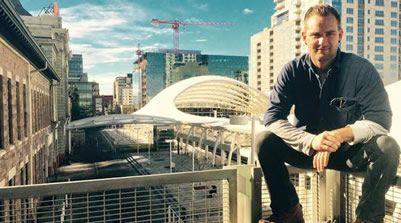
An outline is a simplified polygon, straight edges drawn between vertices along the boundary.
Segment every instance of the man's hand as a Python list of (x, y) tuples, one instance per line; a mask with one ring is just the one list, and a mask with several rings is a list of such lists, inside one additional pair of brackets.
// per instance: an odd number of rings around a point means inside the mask
[(311, 145), (312, 149), (316, 150), (317, 151), (322, 151), (335, 152), (341, 146), (342, 140), (339, 136), (339, 135), (329, 131), (325, 131), (321, 133), (313, 138)]
[(317, 169), (318, 172), (323, 172), (326, 167), (327, 167), (329, 159), (330, 153), (331, 152), (323, 151), (319, 151), (314, 155), (313, 160), (313, 168)]

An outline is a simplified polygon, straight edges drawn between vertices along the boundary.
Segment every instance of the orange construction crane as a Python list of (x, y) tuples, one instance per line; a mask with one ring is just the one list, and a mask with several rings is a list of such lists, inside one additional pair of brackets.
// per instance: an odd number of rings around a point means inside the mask
[(201, 22), (193, 21), (187, 21), (171, 20), (167, 20), (151, 19), (151, 24), (158, 26), (158, 25), (163, 24), (170, 24), (172, 29), (173, 29), (173, 37), (174, 49), (177, 51), (179, 48), (179, 30), (180, 26), (195, 25), (215, 26), (230, 26), (235, 25), (234, 23), (224, 22), (207, 22), (199, 21)]

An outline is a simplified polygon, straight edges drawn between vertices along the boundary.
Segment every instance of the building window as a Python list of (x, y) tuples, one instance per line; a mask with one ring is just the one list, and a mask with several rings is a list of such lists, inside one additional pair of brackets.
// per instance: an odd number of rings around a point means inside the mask
[(395, 55), (391, 55), (390, 58), (391, 61), (397, 61), (397, 56)]
[(376, 10), (378, 11), (375, 11), (375, 16), (378, 17), (384, 17), (384, 11), (380, 10)]
[(353, 3), (353, 0), (347, 0), (347, 3)]
[(375, 54), (377, 55), (374, 55), (374, 59), (377, 61), (383, 61), (384, 59), (383, 55), (379, 54)]
[(398, 47), (393, 47), (393, 45), (390, 49), (391, 53), (396, 53), (398, 51), (397, 48)]
[(353, 40), (353, 36), (351, 35), (347, 35), (346, 37), (346, 41), (352, 42)]
[(353, 23), (353, 18), (351, 17), (347, 17), (346, 19), (346, 23), (351, 24)]
[[(4, 144), (4, 121), (3, 116), (4, 112), (3, 93), (3, 78), (1, 74), (0, 76), (0, 102), (1, 100), (0, 107), (0, 149), (3, 149), (5, 147)], [(0, 207), (2, 207), (1, 204), (0, 202)], [(1, 213), (0, 215), (0, 216), (1, 217)], [(1, 212), (1, 208), (0, 211)], [(0, 218), (0, 220), (2, 219)]]
[(383, 43), (384, 41), (383, 37), (375, 37), (375, 42), (378, 43)]
[(353, 13), (353, 8), (347, 8), (346, 11), (346, 13), (352, 15)]
[(391, 44), (397, 44), (398, 40), (397, 42), (397, 38), (391, 38)]
[(398, 6), (397, 2), (395, 1), (391, 1), (391, 7), (397, 8)]
[(353, 27), (349, 26), (346, 27), (346, 32), (353, 33)]
[(37, 108), (36, 93), (33, 89), (31, 92), (32, 98), (32, 117), (31, 115), (32, 119), (31, 118), (32, 122), (32, 132), (35, 133), (37, 129), (36, 127), (37, 121), (36, 121), (37, 119), (36, 106)]
[(14, 131), (13, 114), (12, 97), (12, 83), (10, 78), (9, 77), (7, 82), (8, 94), (8, 118), (9, 136), (9, 142), (10, 144), (14, 144)]
[(391, 64), (390, 67), (393, 71), (394, 70), (398, 68), (398, 65), (396, 64)]
[(384, 24), (384, 20), (382, 19), (376, 19), (375, 21), (375, 25), (383, 26)]
[(375, 30), (375, 34), (378, 34), (383, 35), (384, 33), (384, 29), (382, 28), (376, 28)]
[(20, 111), (21, 113), (20, 102), (20, 86), (19, 82), (16, 82), (16, 101), (17, 123), (17, 139), (20, 140), (22, 139), (21, 125), (20, 124), (21, 118)]
[(24, 119), (24, 136), (27, 137), (28, 135), (28, 111), (27, 102), (26, 104), (27, 100), (27, 88), (25, 84), (23, 84), (23, 103)]
[[(364, 49), (363, 45), (359, 44), (358, 43), (357, 50), (358, 52), (362, 52)], [(368, 54), (368, 56), (369, 56), (369, 55)]]
[(346, 50), (349, 51), (353, 51), (353, 45), (349, 44), (346, 45)]
[(376, 0), (375, 3), (376, 6), (384, 6), (384, 0)]
[(287, 21), (289, 17), (289, 15), (288, 11), (286, 11), (282, 13), (277, 16), (277, 24), (275, 25), (278, 25), (284, 22), (285, 21)]
[(398, 27), (398, 25), (397, 21), (391, 21), (391, 26), (394, 27)]
[(383, 64), (374, 63), (376, 64), (374, 64), (376, 68), (376, 69), (381, 70), (383, 69)]
[(374, 50), (375, 48), (375, 52), (383, 52), (384, 51), (384, 47), (382, 46), (375, 46)]
[(391, 18), (398, 18), (398, 16), (397, 12), (391, 12)]
[(397, 36), (398, 35), (398, 31), (394, 29), (391, 30), (391, 35), (393, 35)]

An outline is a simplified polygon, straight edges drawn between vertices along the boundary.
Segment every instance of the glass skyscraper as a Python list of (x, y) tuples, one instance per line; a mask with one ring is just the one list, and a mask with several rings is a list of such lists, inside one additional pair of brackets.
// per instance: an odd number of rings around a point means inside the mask
[[(171, 52), (149, 52), (145, 53), (144, 57), (147, 61), (144, 71), (146, 78), (146, 84), (144, 80), (142, 84), (146, 85), (147, 98), (149, 99), (153, 97), (165, 88), (181, 80), (197, 76), (206, 75), (219, 75), (241, 80), (247, 84), (248, 64), (248, 57), (246, 56), (209, 55), (202, 55), (200, 51), (187, 51)], [(244, 76), (245, 73), (245, 78), (239, 78)]]
[(81, 54), (72, 54), (72, 56), (70, 60), (69, 61), (69, 73), (68, 77), (69, 81), (79, 81), (83, 74), (83, 59)]

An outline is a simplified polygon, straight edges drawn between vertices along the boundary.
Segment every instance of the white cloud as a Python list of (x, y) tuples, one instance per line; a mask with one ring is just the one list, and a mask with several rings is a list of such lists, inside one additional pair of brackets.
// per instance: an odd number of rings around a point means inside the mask
[[(133, 62), (136, 58), (135, 52), (137, 43), (151, 38), (154, 36), (162, 35), (171, 36), (173, 31), (167, 26), (155, 27), (150, 24), (150, 18), (154, 13), (134, 3), (124, 4), (124, 1), (116, 0), (110, 0), (107, 5), (100, 5), (84, 3), (67, 8), (62, 8), (61, 11), (64, 27), (69, 28), (70, 42), (70, 49), (75, 53), (81, 53), (84, 57), (84, 70), (92, 68), (98, 64), (120, 62), (128, 61)], [(153, 46), (141, 47), (145, 50), (158, 48), (155, 44)]]
[(153, 34), (158, 35), (164, 34), (167, 33), (172, 33), (172, 29), (171, 28), (167, 28), (159, 27), (155, 26), (155, 27), (150, 26), (148, 27), (137, 27), (134, 29), (138, 32), (144, 32)]
[(244, 8), (246, 9), (243, 9), (243, 14), (248, 15), (253, 13), (255, 11), (253, 10), (248, 8)]
[(116, 3), (118, 2), (105, 5), (97, 5), (85, 3), (66, 8), (62, 8), (60, 13), (65, 27), (69, 29), (70, 37), (73, 38), (79, 38), (92, 37), (96, 33), (103, 33), (106, 31), (110, 31), (115, 27), (124, 25), (130, 22), (136, 22), (146, 20), (148, 14), (146, 10), (132, 3), (128, 4)]
[(120, 62), (125, 61), (134, 61), (135, 57), (135, 46), (123, 46), (105, 47), (101, 48), (95, 47), (90, 44), (70, 44), (70, 49), (75, 53), (83, 54), (84, 58), (84, 70), (89, 69), (93, 67), (97, 64), (108, 63)]
[(105, 73), (103, 74), (99, 74), (93, 75), (89, 74), (89, 78), (88, 76), (89, 81), (93, 81), (98, 83), (99, 85), (99, 90), (100, 95), (113, 95), (113, 83), (115, 79), (117, 76), (121, 76), (123, 74), (109, 73)]
[(195, 40), (195, 42), (207, 42), (209, 40), (207, 39), (199, 39)]
[(202, 4), (194, 4), (193, 7), (200, 10), (207, 11), (208, 9), (208, 4), (206, 3)]

